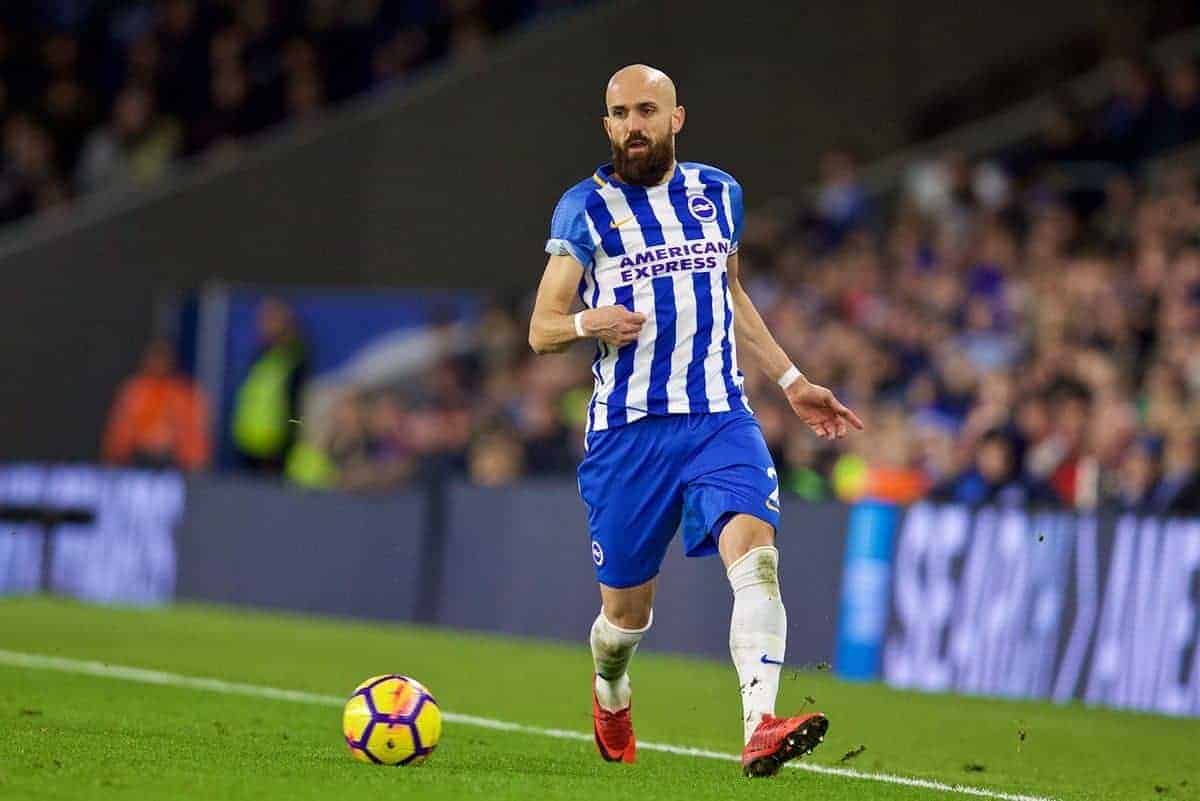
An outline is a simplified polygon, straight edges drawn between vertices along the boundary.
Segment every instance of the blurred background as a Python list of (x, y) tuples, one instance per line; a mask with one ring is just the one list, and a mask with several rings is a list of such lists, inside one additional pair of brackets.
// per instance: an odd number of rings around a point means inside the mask
[[(0, 366), (0, 502), (21, 507), (15, 534), (0, 537), (0, 591), (53, 589), (99, 600), (159, 601), (176, 595), (567, 636), (575, 631), (516, 603), (517, 584), (463, 599), (455, 587), (496, 584), (488, 569), (539, 537), (563, 551), (548, 571), (590, 609), (586, 544), (574, 478), (591, 384), (589, 347), (534, 359), (525, 338), (551, 210), (562, 191), (608, 159), (600, 122), (604, 81), (621, 64), (646, 61), (673, 75), (689, 113), (679, 157), (720, 165), (743, 183), (748, 215), (741, 249), (744, 280), (772, 330), (808, 377), (832, 388), (870, 424), (869, 434), (824, 444), (797, 425), (773, 384), (745, 363), (748, 391), (779, 470), (791, 522), (824, 554), (811, 567), (827, 594), (812, 656), (832, 653), (854, 512), (929, 503), (1059, 514), (1061, 519), (1194, 519), (1200, 508), (1200, 9), (1191, 0), (1020, 0), (971, 8), (945, 0), (863, 3), (742, 1), (731, 15), (723, 3), (670, 0), (63, 0), (4, 4), (0, 12)], [(358, 537), (411, 555), (402, 598), (378, 583)], [(315, 559), (264, 588), (222, 550)], [(54, 535), (87, 527), (37, 515), (70, 507), (92, 512), (108, 539)], [(698, 632), (667, 646), (717, 653)], [(1106, 566), (1114, 533), (1097, 551)]]

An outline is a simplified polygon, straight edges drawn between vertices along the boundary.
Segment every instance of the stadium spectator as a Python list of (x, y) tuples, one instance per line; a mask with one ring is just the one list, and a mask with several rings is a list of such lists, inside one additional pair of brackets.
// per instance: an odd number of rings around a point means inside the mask
[(287, 475), (293, 482), (312, 487), (333, 487), (349, 491), (373, 491), (386, 490), (400, 485), (411, 476), (414, 467), (413, 450), (409, 444), (404, 412), (397, 398), (388, 392), (371, 397), (352, 389), (335, 400), (324, 432), (315, 436), (307, 435), (292, 448), (287, 460)]
[(485, 428), (471, 443), (467, 457), (468, 467), (468, 476), (472, 483), (482, 486), (494, 487), (503, 486), (514, 482), (522, 476), (524, 468), (524, 450), (520, 439), (514, 431), (502, 426)]
[(828, 151), (822, 156), (820, 164), (821, 181), (815, 205), (821, 240), (826, 246), (835, 247), (843, 242), (850, 233), (869, 224), (871, 212), (868, 194), (859, 179), (856, 159), (849, 149), (839, 148)]
[(207, 404), (202, 394), (192, 381), (177, 370), (173, 346), (167, 340), (155, 339), (147, 346), (137, 372), (120, 386), (112, 404), (102, 446), (103, 459), (109, 464), (150, 468), (174, 467), (189, 471), (201, 470), (208, 465), (211, 453), (208, 426)]
[(190, 130), (188, 150), (197, 153), (210, 150), (227, 150), (234, 146), (238, 139), (254, 132), (258, 127), (250, 96), (248, 80), (243, 68), (237, 63), (215, 65), (211, 80), (209, 109), (195, 121)]
[(1179, 515), (1200, 515), (1200, 459), (1198, 455), (1198, 436), (1183, 426), (1177, 426), (1167, 436), (1164, 448), (1162, 474), (1151, 501), (1153, 511), (1160, 514)]
[(1112, 71), (1111, 93), (1098, 115), (1096, 126), (1100, 144), (1098, 155), (1117, 163), (1131, 164), (1148, 152), (1154, 112), (1154, 90), (1152, 72), (1146, 64), (1123, 58)]
[(242, 466), (256, 471), (277, 474), (283, 472), (289, 452), (296, 441), (298, 430), (300, 392), (308, 373), (308, 354), (293, 309), (277, 298), (266, 298), (257, 309), (257, 321), (260, 349), (235, 395), (232, 425), (232, 439)]
[(1119, 511), (1145, 514), (1154, 511), (1154, 493), (1158, 481), (1160, 445), (1157, 441), (1142, 437), (1123, 452), (1118, 470), (1113, 485), (1109, 490), (1106, 504)]
[(1153, 152), (1164, 152), (1200, 138), (1200, 70), (1194, 60), (1184, 59), (1173, 64), (1167, 69), (1165, 77), (1165, 97), (1153, 121), (1150, 145)]
[(970, 468), (953, 477), (945, 484), (934, 489), (930, 495), (936, 499), (972, 505), (992, 504), (1007, 505), (1024, 504), (1029, 497), (1025, 487), (1019, 480), (1013, 442), (1003, 431), (993, 430), (984, 435), (975, 446), (975, 458)]
[(86, 191), (133, 186), (145, 186), (161, 179), (182, 147), (182, 134), (177, 121), (157, 115), (153, 107), (153, 96), (144, 89), (132, 87), (122, 91), (115, 101), (111, 123), (93, 132), (88, 138), (79, 160), (76, 183)]
[(57, 207), (66, 202), (66, 190), (55, 163), (54, 143), (49, 134), (29, 116), (22, 114), (13, 114), (3, 124), (3, 164), (0, 168), (0, 222), (14, 220), (36, 211)]

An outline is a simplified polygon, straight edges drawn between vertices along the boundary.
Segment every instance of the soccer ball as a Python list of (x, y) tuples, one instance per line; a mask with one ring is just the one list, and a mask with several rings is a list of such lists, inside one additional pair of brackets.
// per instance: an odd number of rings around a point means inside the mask
[(435, 699), (423, 685), (408, 677), (393, 674), (372, 677), (357, 687), (344, 707), (343, 728), (345, 740), (354, 758), (363, 762), (387, 765), (411, 765), (423, 763), (437, 746), (441, 732), (441, 713)]

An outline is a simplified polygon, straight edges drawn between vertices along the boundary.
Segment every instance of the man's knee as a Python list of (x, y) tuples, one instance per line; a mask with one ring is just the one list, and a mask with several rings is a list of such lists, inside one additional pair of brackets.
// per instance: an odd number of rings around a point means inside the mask
[(606, 603), (604, 607), (604, 616), (612, 625), (625, 630), (638, 630), (643, 629), (649, 624), (651, 615), (651, 607), (650, 603), (630, 602), (619, 602), (615, 603)]
[(643, 584), (627, 588), (614, 588), (601, 584), (602, 605), (604, 616), (612, 625), (624, 630), (637, 631), (645, 628), (650, 624), (655, 591), (655, 580), (651, 579)]
[(718, 541), (718, 548), (726, 566), (731, 564), (755, 548), (775, 545), (775, 530), (772, 525), (749, 514), (737, 514), (728, 521), (720, 533)]

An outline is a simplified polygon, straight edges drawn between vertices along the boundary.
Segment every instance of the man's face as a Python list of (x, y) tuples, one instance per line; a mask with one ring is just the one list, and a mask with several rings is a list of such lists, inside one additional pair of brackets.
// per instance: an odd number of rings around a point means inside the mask
[(981, 445), (977, 458), (977, 468), (984, 479), (993, 484), (1000, 484), (1008, 478), (1011, 471), (1012, 462), (1010, 448), (1006, 440), (998, 438), (989, 438)]
[(645, 80), (636, 74), (611, 83), (606, 97), (607, 113), (604, 122), (612, 150), (613, 163), (618, 177), (630, 184), (650, 186), (661, 182), (674, 162), (674, 136), (683, 124), (683, 108), (674, 105), (674, 91), (660, 81)]
[(157, 377), (164, 377), (169, 375), (173, 372), (175, 363), (173, 349), (167, 341), (155, 340), (148, 345), (143, 355), (142, 369), (145, 373)]
[(257, 314), (257, 324), (260, 340), (268, 344), (275, 344), (284, 340), (291, 331), (292, 317), (290, 308), (281, 301), (274, 298), (267, 298), (260, 304)]

